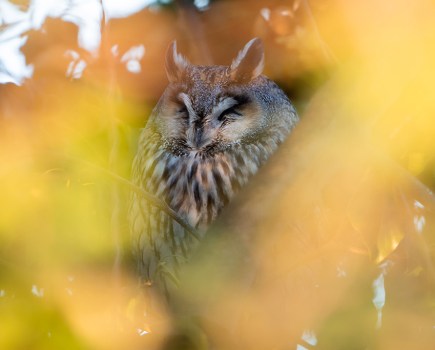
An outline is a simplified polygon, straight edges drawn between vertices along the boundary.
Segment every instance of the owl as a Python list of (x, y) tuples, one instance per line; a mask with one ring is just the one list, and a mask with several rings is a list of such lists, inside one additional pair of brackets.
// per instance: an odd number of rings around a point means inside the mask
[(198, 245), (210, 225), (218, 216), (222, 210), (267, 160), (284, 140), (298, 121), (296, 110), (282, 90), (272, 81), (262, 74), (264, 63), (264, 52), (261, 40), (256, 38), (248, 42), (229, 66), (205, 66), (193, 65), (183, 56), (177, 52), (176, 41), (170, 45), (166, 54), (166, 71), (169, 83), (141, 133), (132, 169), (132, 180), (135, 186), (159, 199), (169, 210), (146, 198), (137, 191), (132, 194), (129, 215), (130, 228), (133, 242), (133, 251), (139, 274), (146, 285), (157, 285), (167, 291), (172, 283), (176, 284), (179, 266), (188, 260), (191, 253)]

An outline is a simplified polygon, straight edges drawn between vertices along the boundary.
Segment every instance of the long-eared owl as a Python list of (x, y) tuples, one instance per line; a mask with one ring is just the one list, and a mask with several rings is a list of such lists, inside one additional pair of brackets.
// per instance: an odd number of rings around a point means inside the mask
[[(169, 46), (166, 57), (166, 68), (169, 84), (157, 104), (140, 136), (137, 153), (133, 163), (132, 178), (135, 185), (165, 202), (178, 216), (196, 230), (201, 239), (209, 226), (216, 218), (222, 209), (259, 169), (283, 141), (298, 121), (297, 113), (284, 92), (272, 81), (261, 74), (264, 66), (264, 52), (261, 40), (256, 38), (246, 44), (229, 66), (199, 66), (189, 63), (186, 58), (178, 53), (175, 41)], [(176, 279), (178, 266), (185, 261), (198, 242), (198, 236), (194, 235), (164, 210), (149, 201), (136, 191), (132, 194), (129, 219), (133, 242), (133, 251), (140, 275), (146, 283), (167, 286), (168, 281)]]

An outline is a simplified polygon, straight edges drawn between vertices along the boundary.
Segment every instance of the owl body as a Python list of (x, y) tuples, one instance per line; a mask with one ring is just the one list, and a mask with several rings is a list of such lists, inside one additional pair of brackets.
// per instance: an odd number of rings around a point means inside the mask
[(137, 154), (133, 164), (133, 183), (162, 200), (185, 221), (198, 232), (195, 236), (174, 220), (166, 213), (135, 193), (132, 196), (130, 211), (130, 225), (133, 237), (133, 248), (140, 276), (148, 283), (166, 286), (169, 280), (175, 282), (178, 266), (188, 259), (191, 252), (197, 245), (209, 226), (217, 217), (222, 209), (258, 170), (286, 137), (298, 120), (296, 111), (286, 96), (276, 84), (261, 74), (264, 56), (260, 39), (252, 39), (229, 66), (196, 66), (191, 64), (176, 51), (175, 43), (167, 50), (166, 69), (170, 83), (155, 108), (140, 136)]

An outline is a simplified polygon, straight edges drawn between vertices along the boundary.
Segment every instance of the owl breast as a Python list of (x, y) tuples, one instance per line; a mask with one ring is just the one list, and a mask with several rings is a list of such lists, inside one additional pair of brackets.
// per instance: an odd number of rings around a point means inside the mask
[(158, 134), (152, 133), (150, 129), (145, 129), (140, 139), (138, 152), (133, 165), (133, 180), (135, 184), (156, 197), (164, 200), (177, 215), (196, 229), (199, 236), (194, 236), (166, 213), (135, 193), (132, 194), (130, 213), (130, 223), (133, 234), (133, 251), (136, 258), (139, 274), (148, 283), (156, 283), (166, 285), (166, 280), (175, 276), (179, 266), (188, 259), (192, 251), (198, 244), (209, 226), (216, 218), (225, 206), (276, 149), (279, 144), (272, 138), (254, 143), (236, 143), (222, 151), (211, 154), (196, 152), (175, 152), (163, 142)]
[(163, 148), (157, 149), (154, 154), (150, 154), (148, 159), (143, 168), (147, 181), (145, 187), (160, 198), (164, 198), (168, 205), (193, 227), (203, 233), (219, 214), (222, 209), (257, 170), (274, 150), (277, 144), (269, 145), (260, 143), (248, 145), (236, 144), (224, 152), (216, 153), (212, 156), (199, 152), (189, 152), (183, 155), (177, 155)]

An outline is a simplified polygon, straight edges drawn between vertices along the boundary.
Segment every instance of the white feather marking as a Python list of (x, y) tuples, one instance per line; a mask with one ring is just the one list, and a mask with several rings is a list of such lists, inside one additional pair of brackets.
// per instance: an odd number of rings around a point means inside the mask
[(185, 57), (177, 51), (177, 44), (178, 43), (174, 42), (173, 49), (173, 57), (175, 65), (176, 65), (179, 70), (180, 71), (184, 71), (182, 70), (186, 69), (189, 64), (189, 63), (186, 57)]
[[(237, 70), (242, 62), (245, 58), (247, 54), (254, 42), (258, 40), (259, 39), (255, 38), (251, 40), (245, 45), (245, 46), (239, 53), (236, 58), (232, 61), (230, 68), (233, 72)], [(258, 76), (262, 73), (264, 66), (264, 53), (262, 53), (262, 58), (261, 56), (260, 60), (257, 65), (252, 72), (251, 76), (251, 80), (252, 79)]]
[(189, 117), (193, 119), (196, 119), (196, 114), (192, 106), (192, 104), (190, 98), (187, 94), (183, 93), (179, 93), (178, 98), (182, 100), (189, 114)]
[(237, 68), (246, 55), (253, 43), (256, 39), (255, 38), (251, 40), (245, 45), (245, 46), (238, 54), (237, 56), (233, 61), (230, 68), (233, 70), (237, 69)]

